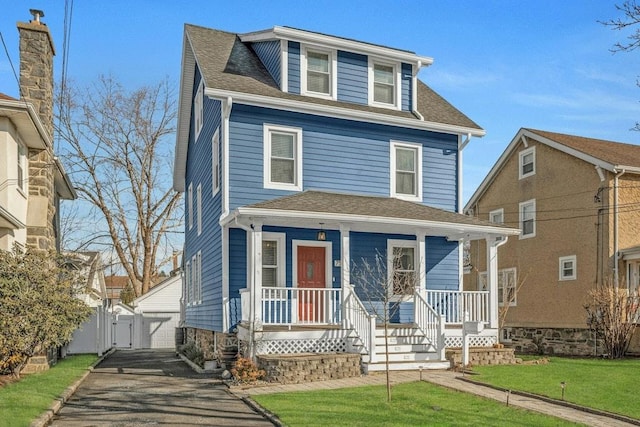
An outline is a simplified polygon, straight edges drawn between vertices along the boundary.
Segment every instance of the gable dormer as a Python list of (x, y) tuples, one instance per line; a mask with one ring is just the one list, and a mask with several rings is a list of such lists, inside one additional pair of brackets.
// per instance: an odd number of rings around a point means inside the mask
[(417, 74), (420, 68), (432, 64), (432, 58), (418, 56), (413, 52), (312, 32), (286, 27), (275, 27), (271, 29), (242, 35), (241, 40), (250, 45), (265, 67), (283, 92), (300, 95), (403, 111), (412, 111), (416, 109), (416, 94)]

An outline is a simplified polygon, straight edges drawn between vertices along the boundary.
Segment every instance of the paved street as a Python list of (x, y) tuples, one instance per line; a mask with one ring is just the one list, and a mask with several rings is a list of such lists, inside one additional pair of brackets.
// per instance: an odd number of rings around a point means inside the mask
[(107, 358), (90, 373), (71, 399), (54, 419), (51, 425), (60, 427), (77, 426), (125, 426), (154, 425), (267, 426), (273, 425), (235, 396), (227, 392), (227, 387), (206, 375), (196, 374), (171, 351), (159, 350), (137, 350), (133, 351), (117, 351)]

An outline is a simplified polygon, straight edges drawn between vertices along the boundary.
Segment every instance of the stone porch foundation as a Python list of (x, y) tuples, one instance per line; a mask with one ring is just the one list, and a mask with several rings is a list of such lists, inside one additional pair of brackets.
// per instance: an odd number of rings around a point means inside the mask
[(542, 328), (520, 327), (506, 327), (506, 333), (510, 340), (505, 340), (504, 343), (519, 353), (528, 354), (551, 355), (580, 356), (597, 356), (602, 354), (604, 350), (600, 339), (596, 339), (594, 331), (584, 328)]
[(335, 379), (357, 377), (361, 376), (361, 358), (360, 354), (341, 353), (313, 354), (309, 353), (293, 354), (263, 355), (257, 356), (257, 363), (260, 368), (265, 370), (267, 381), (285, 384), (294, 384)]

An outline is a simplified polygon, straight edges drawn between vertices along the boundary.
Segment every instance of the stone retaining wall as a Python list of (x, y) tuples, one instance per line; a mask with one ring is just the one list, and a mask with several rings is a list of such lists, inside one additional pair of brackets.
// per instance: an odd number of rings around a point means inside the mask
[(294, 384), (334, 379), (356, 377), (361, 376), (361, 356), (357, 354), (345, 353), (303, 354), (277, 355), (257, 355), (258, 366), (266, 371), (267, 381), (276, 382), (283, 384)]
[[(510, 348), (498, 348), (478, 347), (469, 349), (469, 363), (474, 366), (489, 365), (496, 365), (513, 364), (518, 363), (518, 359), (514, 356), (514, 349)], [(445, 358), (450, 361), (452, 369), (462, 365), (462, 349), (457, 349), (450, 349), (445, 352)]]
[(601, 341), (595, 339), (593, 331), (585, 328), (538, 328), (516, 327), (507, 327), (506, 330), (511, 341), (508, 345), (518, 353), (548, 355), (587, 356), (596, 356), (602, 354), (604, 351)]

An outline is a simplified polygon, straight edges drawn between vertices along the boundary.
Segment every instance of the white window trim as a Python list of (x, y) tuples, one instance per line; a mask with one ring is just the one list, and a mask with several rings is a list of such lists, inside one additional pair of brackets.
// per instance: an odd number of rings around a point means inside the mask
[[(393, 292), (393, 275), (394, 271), (393, 266), (393, 248), (414, 248), (414, 267), (416, 275), (420, 274), (420, 264), (422, 260), (417, 259), (418, 255), (417, 240), (388, 239), (387, 242), (387, 261), (388, 283), (392, 285), (388, 288), (389, 296), (391, 301), (398, 301), (409, 300), (414, 297), (411, 295), (395, 295)], [(425, 278), (417, 277), (417, 285), (420, 286), (422, 281)]]
[[(377, 107), (399, 110), (401, 109), (401, 100), (402, 96), (401, 83), (401, 64), (396, 62), (390, 62), (369, 56), (368, 61), (368, 101), (369, 105)], [(394, 81), (394, 103), (390, 104), (374, 101), (374, 65), (377, 64), (393, 67)]]
[(190, 261), (187, 261), (185, 265), (185, 293), (186, 293), (185, 297), (187, 305), (190, 306), (192, 301), (192, 297), (191, 293), (192, 273), (191, 265)]
[[(391, 140), (390, 143), (390, 196), (404, 200), (421, 202), (423, 198), (423, 148), (421, 144), (396, 141)], [(416, 150), (417, 162), (416, 169), (416, 189), (417, 195), (399, 194), (396, 193), (396, 148), (407, 148)]]
[[(521, 240), (524, 239), (531, 238), (536, 236), (537, 223), (536, 206), (536, 199), (532, 199), (527, 201), (519, 203), (519, 226), (521, 233), (519, 237)], [(523, 232), (523, 208), (527, 205), (533, 205), (533, 232), (524, 236)]]
[(16, 148), (17, 160), (17, 171), (16, 169), (17, 188), (19, 192), (26, 196), (27, 189), (28, 175), (28, 171), (26, 159), (28, 155), (28, 148), (18, 140)]
[(277, 256), (278, 260), (277, 267), (277, 283), (276, 287), (286, 287), (286, 233), (263, 232), (262, 241), (277, 241)]
[(188, 215), (188, 227), (190, 231), (193, 227), (193, 190), (192, 183), (190, 183), (188, 187), (187, 203)]
[[(499, 285), (500, 277), (508, 273), (513, 272), (514, 282), (514, 301), (510, 302), (509, 306), (517, 306), (517, 295), (518, 291), (517, 278), (517, 268), (515, 267), (510, 268), (502, 269), (498, 271), (498, 278), (497, 289), (499, 293), (501, 289)], [(488, 287), (487, 283), (487, 272), (485, 271), (483, 272), (479, 272), (478, 289), (480, 291), (486, 291)], [(504, 306), (504, 287), (502, 288), (503, 298), (503, 302), (499, 302), (498, 306)]]
[(297, 270), (298, 248), (300, 246), (321, 247), (325, 247), (325, 282), (326, 288), (332, 288), (333, 279), (332, 276), (332, 242), (328, 241), (321, 242), (323, 241), (292, 240), (292, 284), (294, 288), (298, 288), (297, 277), (298, 277)]
[[(336, 100), (337, 98), (337, 67), (336, 52), (337, 51), (319, 47), (306, 45), (301, 45), (300, 50), (300, 90), (302, 95), (311, 96), (320, 98)], [(329, 94), (320, 93), (307, 90), (307, 53), (308, 51), (320, 53), (328, 55), (329, 67)]]
[(212, 196), (214, 196), (219, 192), (220, 188), (220, 147), (219, 128), (217, 128), (212, 138)]
[(197, 142), (198, 138), (203, 127), (204, 115), (204, 101), (203, 103), (204, 95), (204, 85), (201, 79), (194, 99), (194, 119), (195, 137), (194, 142)]
[[(504, 224), (504, 209), (502, 208), (494, 210), (493, 210), (489, 212), (489, 222), (499, 224)], [(493, 217), (497, 214), (501, 215), (502, 221), (498, 223), (493, 221)]]
[[(536, 156), (535, 147), (531, 147), (519, 152), (519, 179), (523, 179), (535, 175), (536, 171)], [(523, 174), (523, 169), (524, 163), (523, 165), (524, 157), (529, 154), (532, 154), (533, 160), (533, 168), (531, 172)]]
[(196, 255), (197, 271), (196, 294), (196, 303), (201, 303), (202, 301), (202, 265), (201, 261), (202, 257), (201, 251), (199, 250)]
[[(577, 259), (576, 255), (569, 256), (559, 257), (559, 281), (563, 281), (576, 280), (577, 278)], [(573, 265), (573, 274), (570, 276), (564, 276), (564, 272), (563, 263), (567, 261), (571, 261)]]
[[(302, 129), (300, 128), (267, 124), (263, 124), (263, 131), (264, 163), (263, 167), (264, 173), (263, 180), (264, 188), (271, 189), (277, 189), (295, 191), (302, 191), (303, 185), (303, 173), (302, 169), (303, 163), (302, 138)], [(296, 138), (295, 153), (295, 169), (294, 173), (295, 181), (293, 184), (274, 182), (271, 181), (271, 142), (270, 133), (273, 132), (294, 133)]]
[(198, 184), (196, 192), (196, 206), (197, 212), (196, 210), (197, 222), (197, 235), (200, 236), (202, 232), (202, 197), (201, 184)]

